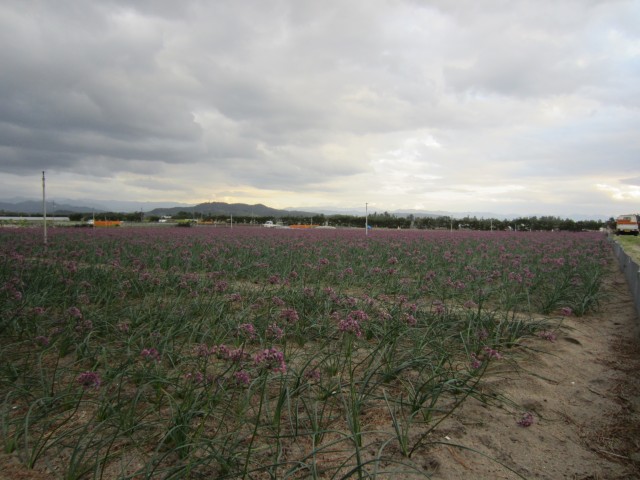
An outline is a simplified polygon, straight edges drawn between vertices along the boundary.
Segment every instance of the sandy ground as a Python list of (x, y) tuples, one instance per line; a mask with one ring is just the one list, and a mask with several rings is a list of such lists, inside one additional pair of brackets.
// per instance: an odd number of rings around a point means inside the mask
[[(471, 479), (544, 479), (605, 480), (640, 479), (640, 347), (637, 318), (625, 280), (612, 260), (611, 275), (606, 282), (600, 312), (580, 318), (567, 318), (555, 341), (532, 339), (509, 360), (497, 363), (484, 392), (496, 395), (490, 406), (470, 398), (428, 438), (432, 445), (414, 456), (415, 465), (436, 480)], [(26, 469), (11, 455), (0, 454), (0, 480), (49, 479), (50, 475)], [(529, 427), (517, 424), (526, 411), (532, 414), (533, 422)], [(395, 474), (378, 478), (404, 478)]]
[[(488, 408), (473, 400), (468, 401), (440, 430), (439, 435), (453, 443), (470, 447), (494, 459), (490, 460), (477, 453), (445, 446), (435, 449), (431, 461), (434, 479), (508, 479), (517, 478), (538, 479), (613, 480), (640, 478), (640, 345), (638, 333), (638, 321), (625, 280), (616, 267), (612, 267), (612, 276), (607, 282), (600, 312), (580, 318), (568, 318), (556, 341), (535, 340), (528, 343), (529, 349), (519, 360), (520, 371), (503, 367), (504, 373), (495, 372), (490, 387), (518, 405), (503, 401)], [(532, 412), (534, 419), (533, 425), (526, 427), (518, 425), (524, 411)], [(497, 464), (495, 460), (512, 469), (516, 474)]]

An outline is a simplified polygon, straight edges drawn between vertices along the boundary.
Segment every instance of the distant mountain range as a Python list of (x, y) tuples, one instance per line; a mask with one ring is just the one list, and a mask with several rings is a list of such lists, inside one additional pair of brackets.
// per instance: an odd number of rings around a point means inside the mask
[[(142, 212), (149, 215), (174, 215), (182, 211), (195, 214), (271, 217), (276, 218), (286, 216), (308, 217), (319, 214), (330, 215), (346, 215), (365, 216), (364, 208), (311, 207), (276, 209), (260, 204), (253, 205), (241, 203), (207, 202), (195, 205), (175, 202), (136, 202), (117, 200), (101, 201), (89, 199), (73, 200), (69, 198), (46, 202), (47, 214), (68, 215), (74, 213), (88, 213), (119, 212), (123, 213)], [(405, 218), (412, 214), (415, 218), (448, 216), (458, 219), (466, 217), (491, 218), (501, 220), (534, 216), (530, 215), (514, 214), (507, 215), (488, 212), (465, 212), (425, 211), (409, 209), (404, 209), (386, 212), (392, 215)], [(0, 216), (4, 213), (21, 214), (42, 214), (42, 201), (19, 198), (12, 199), (0, 199)], [(599, 215), (572, 214), (565, 217), (576, 221), (583, 220), (608, 220), (611, 216)], [(373, 207), (368, 210), (369, 215), (386, 213), (383, 208)], [(538, 217), (557, 215), (537, 214)]]
[[(120, 212), (125, 213), (145, 211), (146, 212), (156, 208), (162, 208), (182, 206), (187, 207), (191, 207), (194, 205), (175, 202), (137, 202), (118, 200), (110, 200), (104, 201), (89, 199), (70, 199), (60, 198), (46, 200), (47, 212), (67, 213), (106, 212)], [(23, 198), (13, 198), (11, 199), (0, 199), (0, 211), (9, 211), (29, 214), (36, 213), (42, 213), (42, 201)]]
[[(195, 205), (166, 202), (137, 202), (109, 201), (101, 202), (90, 200), (73, 200), (63, 199), (59, 201), (46, 201), (46, 209), (48, 214), (67, 215), (74, 213), (96, 213), (111, 212), (128, 213), (141, 211), (148, 215), (174, 215), (180, 212), (186, 212), (195, 214), (216, 215), (225, 215), (267, 217), (278, 217), (287, 216), (308, 217), (319, 213), (300, 210), (285, 210), (272, 208), (261, 204), (252, 205), (240, 203), (230, 204), (222, 202), (208, 202)], [(15, 199), (13, 200), (0, 200), (0, 213), (25, 214), (42, 214), (43, 208), (42, 201)]]

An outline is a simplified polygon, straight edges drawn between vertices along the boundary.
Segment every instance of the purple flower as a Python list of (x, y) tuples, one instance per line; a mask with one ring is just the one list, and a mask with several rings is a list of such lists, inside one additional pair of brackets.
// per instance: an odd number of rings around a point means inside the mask
[(517, 423), (518, 425), (523, 427), (527, 427), (531, 426), (534, 422), (534, 417), (530, 412), (526, 412), (523, 416)]
[(349, 318), (353, 318), (359, 321), (367, 321), (369, 318), (365, 311), (359, 310), (355, 310), (351, 312), (348, 315)]
[(434, 312), (435, 314), (440, 315), (444, 314), (446, 310), (445, 307), (444, 303), (441, 301), (437, 300), (433, 302), (433, 306)]
[(100, 387), (101, 381), (99, 374), (96, 372), (91, 371), (87, 371), (82, 373), (77, 377), (77, 381), (83, 388), (87, 389), (92, 387), (96, 389)]
[(77, 323), (75, 329), (78, 333), (82, 333), (91, 331), (93, 329), (93, 325), (91, 320), (81, 320), (83, 321)]
[(256, 354), (254, 358), (254, 362), (257, 367), (264, 369), (269, 369), (276, 372), (286, 373), (287, 367), (284, 358), (284, 354), (276, 349), (270, 348)]
[(543, 332), (538, 333), (538, 336), (542, 338), (551, 342), (554, 342), (557, 338), (556, 334), (555, 334), (552, 332), (547, 331), (543, 331)]
[(404, 314), (404, 318), (406, 323), (410, 326), (414, 326), (417, 324), (417, 320), (413, 315), (409, 314)]
[(234, 379), (237, 384), (243, 386), (248, 386), (251, 380), (250, 376), (247, 372), (243, 370), (239, 370), (233, 374)]
[(285, 320), (290, 324), (296, 323), (299, 319), (299, 315), (296, 309), (292, 308), (286, 308), (282, 310), (280, 314), (280, 318)]
[(228, 359), (234, 362), (241, 362), (247, 355), (243, 348), (237, 348), (239, 349), (229, 350), (228, 353)]
[(222, 344), (211, 347), (210, 354), (215, 355), (220, 359), (227, 359), (229, 358), (230, 350), (226, 345)]
[(82, 312), (78, 308), (74, 306), (75, 307), (70, 307), (67, 311), (68, 315), (69, 315), (74, 318), (79, 319), (83, 318)]
[(321, 377), (321, 373), (319, 369), (315, 368), (316, 369), (306, 370), (304, 376), (307, 380), (315, 382), (319, 382)]
[(485, 352), (488, 358), (494, 358), (499, 360), (503, 358), (503, 356), (497, 351), (487, 346), (484, 347), (484, 352)]
[(362, 333), (359, 322), (357, 319), (350, 316), (349, 315), (346, 319), (340, 320), (338, 327), (340, 332), (347, 333), (352, 333), (357, 337), (361, 337)]
[(252, 323), (246, 323), (238, 326), (238, 333), (248, 339), (251, 340), (255, 339), (257, 335), (255, 327)]
[(213, 353), (206, 344), (199, 344), (195, 346), (194, 345), (193, 351), (194, 355), (198, 357), (202, 357), (205, 358), (209, 357)]
[(153, 348), (146, 348), (142, 350), (140, 355), (146, 360), (152, 361), (156, 361), (156, 362), (160, 361), (160, 354), (157, 349)]
[(226, 300), (230, 302), (237, 302), (242, 300), (242, 298), (240, 294), (238, 293), (233, 293), (226, 296)]
[(473, 300), (467, 300), (464, 304), (463, 306), (468, 309), (474, 309), (478, 307), (478, 303), (477, 305)]
[(573, 312), (571, 308), (569, 307), (564, 307), (560, 310), (563, 316), (571, 316)]
[(471, 359), (471, 367), (474, 369), (478, 369), (481, 367), (482, 363), (480, 359), (474, 354), (473, 353), (470, 355)]

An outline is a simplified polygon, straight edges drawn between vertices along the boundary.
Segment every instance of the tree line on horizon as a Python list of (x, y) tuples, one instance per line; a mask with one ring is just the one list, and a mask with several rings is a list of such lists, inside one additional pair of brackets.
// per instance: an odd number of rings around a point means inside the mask
[[(561, 230), (566, 231), (591, 231), (606, 228), (615, 228), (615, 220), (612, 216), (608, 221), (596, 220), (575, 220), (553, 216), (524, 216), (511, 219), (479, 218), (472, 216), (457, 218), (448, 215), (418, 217), (413, 215), (401, 216), (395, 214), (374, 212), (366, 217), (362, 215), (331, 214), (333, 215), (315, 214), (304, 217), (292, 215), (264, 216), (251, 216), (243, 215), (233, 216), (233, 223), (237, 225), (260, 225), (269, 220), (280, 222), (284, 225), (304, 224), (319, 225), (328, 225), (338, 227), (363, 228), (366, 221), (372, 228), (403, 229), (440, 229), (488, 231), (492, 230), (543, 231)], [(163, 217), (139, 212), (124, 213), (120, 212), (82, 213), (65, 213), (72, 222), (87, 221), (94, 218), (101, 220), (120, 220), (128, 222), (157, 222)], [(172, 220), (197, 220), (208, 223), (230, 223), (230, 215), (212, 214), (197, 212), (180, 211), (172, 216)], [(4, 216), (41, 216), (41, 214), (29, 214), (1, 211)], [(62, 215), (59, 211), (50, 215)]]
[[(272, 216), (233, 216), (233, 224), (238, 225), (260, 225), (269, 220), (280, 222), (284, 225), (306, 224), (311, 225), (328, 225), (338, 227), (363, 228), (366, 221), (372, 228), (403, 229), (440, 229), (488, 231), (492, 230), (539, 231), (561, 230), (566, 231), (590, 231), (616, 227), (613, 217), (607, 221), (597, 220), (575, 220), (553, 216), (541, 216), (519, 217), (511, 219), (479, 218), (472, 216), (457, 218), (449, 216), (417, 217), (413, 215), (399, 216), (387, 212), (379, 213), (375, 212), (367, 216), (336, 214), (331, 215), (317, 214), (306, 217), (281, 215), (276, 217)], [(140, 212), (124, 213), (109, 212), (96, 215), (95, 219), (106, 220), (121, 220), (129, 222), (157, 222), (162, 218), (157, 215), (146, 215)], [(230, 223), (230, 215), (197, 213), (181, 211), (172, 216), (172, 220), (196, 220), (208, 223)], [(86, 221), (92, 218), (93, 214), (74, 213), (69, 215), (70, 221)]]

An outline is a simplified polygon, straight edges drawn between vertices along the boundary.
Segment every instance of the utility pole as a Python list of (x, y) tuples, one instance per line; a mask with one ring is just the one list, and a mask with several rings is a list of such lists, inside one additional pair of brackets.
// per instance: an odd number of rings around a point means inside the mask
[(46, 209), (46, 205), (45, 182), (45, 171), (43, 171), (42, 174), (42, 194), (43, 216), (43, 226), (44, 242), (45, 248), (47, 245), (47, 226)]
[(365, 235), (368, 236), (368, 203), (365, 203)]

